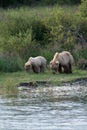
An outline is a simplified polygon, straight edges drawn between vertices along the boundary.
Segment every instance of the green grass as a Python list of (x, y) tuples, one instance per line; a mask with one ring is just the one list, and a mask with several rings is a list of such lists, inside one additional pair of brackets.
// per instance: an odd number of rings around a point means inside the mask
[(31, 7), (25, 7), (27, 6), (13, 9), (12, 8), (10, 9), (2, 9), (1, 7), (0, 12), (0, 16), (1, 20), (4, 20), (5, 18), (5, 21), (8, 15), (12, 17), (13, 16), (14, 17), (19, 16), (26, 17), (24, 16), (29, 17), (32, 16), (30, 17), (34, 16), (37, 17), (35, 16), (42, 18), (43, 19), (45, 17), (49, 17), (49, 15), (51, 15), (53, 11), (58, 10), (56, 9), (61, 8), (65, 11), (64, 12), (68, 13), (66, 12), (71, 13), (76, 13), (78, 10), (78, 6), (73, 5), (75, 6), (61, 6), (55, 5), (57, 6), (42, 6), (44, 7), (40, 6), (42, 7), (38, 6), (33, 8)]
[(6, 87), (14, 87), (18, 86), (20, 82), (24, 82), (35, 81), (43, 81), (52, 82), (50, 83), (58, 85), (64, 82), (72, 81), (80, 78), (86, 78), (87, 76), (87, 71), (85, 70), (74, 69), (72, 74), (62, 74), (56, 73), (58, 74), (52, 74), (52, 72), (50, 71), (46, 71), (43, 75), (42, 73), (36, 74), (32, 72), (28, 73), (27, 73), (24, 71), (20, 72), (8, 73), (0, 73), (0, 86), (1, 88)]
[(39, 81), (46, 81), (52, 83), (50, 84), (54, 86), (57, 85), (55, 86), (61, 85), (61, 84), (69, 81), (70, 82), (71, 82), (77, 79), (87, 78), (87, 71), (85, 70), (74, 69), (72, 74), (62, 74), (56, 73), (58, 74), (52, 74), (52, 72), (51, 71), (47, 71), (43, 74), (36, 74), (32, 72), (28, 73), (27, 73), (24, 71), (19, 72), (7, 73), (0, 73), (0, 95), (1, 95), (5, 96), (9, 98), (10, 97), (12, 98), (17, 97), (18, 93), (19, 92), (17, 87), (19, 86), (20, 82), (27, 82), (34, 81), (32, 82)]

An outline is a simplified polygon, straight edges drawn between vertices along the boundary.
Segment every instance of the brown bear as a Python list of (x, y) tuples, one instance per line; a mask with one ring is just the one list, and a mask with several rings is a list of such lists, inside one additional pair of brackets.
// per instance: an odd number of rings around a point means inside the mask
[(26, 71), (29, 71), (32, 66), (32, 68), (33, 72), (37, 73), (44, 72), (46, 67), (46, 62), (47, 62), (45, 58), (41, 56), (36, 56), (38, 57), (30, 57), (26, 63), (25, 62), (25, 67)]
[(72, 73), (72, 66), (74, 62), (73, 56), (72, 56), (70, 52), (66, 51), (64, 51), (60, 53), (56, 52), (53, 58), (53, 60), (51, 60), (50, 64), (50, 68), (56, 72), (58, 71), (60, 73), (64, 72), (67, 73)]

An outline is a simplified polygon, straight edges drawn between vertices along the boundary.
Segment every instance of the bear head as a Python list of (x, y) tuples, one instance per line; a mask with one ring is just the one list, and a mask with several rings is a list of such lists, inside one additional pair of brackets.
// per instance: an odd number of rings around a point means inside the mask
[(59, 62), (59, 61), (52, 62), (51, 60), (50, 65), (50, 67), (53, 71), (53, 73), (58, 72)]
[(28, 58), (30, 59), (25, 63), (25, 70), (28, 71), (29, 71), (32, 64), (32, 57)]
[(57, 72), (58, 71), (59, 61), (58, 62), (59, 53), (57, 51), (54, 55), (54, 56), (50, 63), (50, 67), (53, 71)]

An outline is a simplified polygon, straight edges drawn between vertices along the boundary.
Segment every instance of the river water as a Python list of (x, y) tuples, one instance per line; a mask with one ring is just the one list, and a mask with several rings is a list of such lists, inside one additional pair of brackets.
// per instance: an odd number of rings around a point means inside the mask
[(69, 84), (62, 86), (50, 86), (46, 87), (44, 86), (40, 86), (36, 88), (26, 88), (20, 87), (15, 94), (11, 92), (9, 93), (0, 93), (0, 130), (87, 130), (87, 81), (85, 84), (81, 84), (79, 85), (78, 83), (70, 85)]

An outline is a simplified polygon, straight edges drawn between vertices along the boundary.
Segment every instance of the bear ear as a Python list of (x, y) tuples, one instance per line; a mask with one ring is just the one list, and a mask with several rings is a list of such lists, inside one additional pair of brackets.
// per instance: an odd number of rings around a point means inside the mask
[(27, 61), (25, 64), (25, 67), (30, 65), (29, 61), (28, 63)]
[(55, 55), (58, 55), (60, 53), (56, 52)]
[(30, 61), (32, 60), (32, 57), (31, 57), (27, 60)]

